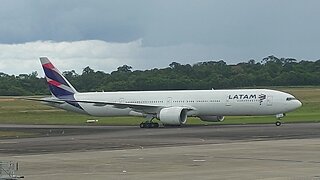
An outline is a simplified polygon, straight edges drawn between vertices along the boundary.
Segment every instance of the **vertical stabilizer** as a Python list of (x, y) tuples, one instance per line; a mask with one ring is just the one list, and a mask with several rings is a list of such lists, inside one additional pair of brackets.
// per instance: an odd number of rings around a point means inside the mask
[(40, 57), (40, 61), (42, 65), (45, 75), (47, 83), (49, 87), (50, 91), (55, 97), (68, 96), (76, 94), (77, 92), (75, 89), (67, 80), (58, 69), (54, 67), (54, 66), (47, 57)]

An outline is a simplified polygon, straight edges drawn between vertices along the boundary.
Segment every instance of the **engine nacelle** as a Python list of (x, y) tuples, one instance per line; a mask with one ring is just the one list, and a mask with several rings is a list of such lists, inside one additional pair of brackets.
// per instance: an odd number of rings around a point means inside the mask
[(159, 117), (158, 117), (163, 124), (172, 125), (178, 125), (185, 124), (187, 120), (187, 110), (182, 107), (167, 107), (169, 108), (165, 108), (161, 109), (160, 114), (159, 112)]
[(211, 122), (220, 122), (224, 120), (224, 116), (199, 116), (199, 117), (202, 121)]

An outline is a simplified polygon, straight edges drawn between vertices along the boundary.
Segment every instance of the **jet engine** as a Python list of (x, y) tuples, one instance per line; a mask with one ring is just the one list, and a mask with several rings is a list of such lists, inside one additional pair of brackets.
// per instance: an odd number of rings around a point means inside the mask
[(199, 117), (202, 121), (211, 122), (220, 122), (224, 120), (224, 116), (199, 116)]
[(182, 107), (167, 107), (169, 108), (164, 108), (160, 111), (158, 119), (164, 124), (171, 125), (178, 125), (185, 124), (187, 120), (187, 110)]

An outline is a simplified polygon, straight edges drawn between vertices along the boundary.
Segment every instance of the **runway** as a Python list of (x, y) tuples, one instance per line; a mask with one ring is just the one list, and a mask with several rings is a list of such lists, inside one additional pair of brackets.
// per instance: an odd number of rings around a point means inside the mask
[(177, 128), (142, 129), (132, 126), (46, 126), (36, 125), (0, 125), (0, 131), (7, 130), (29, 132), (36, 133), (37, 137), (4, 139), (0, 139), (0, 160), (14, 160), (20, 162), (20, 174), (25, 175), (27, 179), (80, 179), (204, 179), (320, 179), (320, 123), (309, 123), (307, 124), (283, 124), (280, 128), (273, 125), (231, 125), (189, 126)]

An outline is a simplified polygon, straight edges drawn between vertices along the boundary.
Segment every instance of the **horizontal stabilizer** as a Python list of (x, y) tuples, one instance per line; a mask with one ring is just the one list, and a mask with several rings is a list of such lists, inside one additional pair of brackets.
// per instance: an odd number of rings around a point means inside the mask
[(66, 102), (64, 101), (62, 101), (58, 99), (40, 98), (32, 98), (22, 97), (20, 97), (16, 99), (20, 99), (34, 101), (45, 102), (49, 103), (62, 104)]

